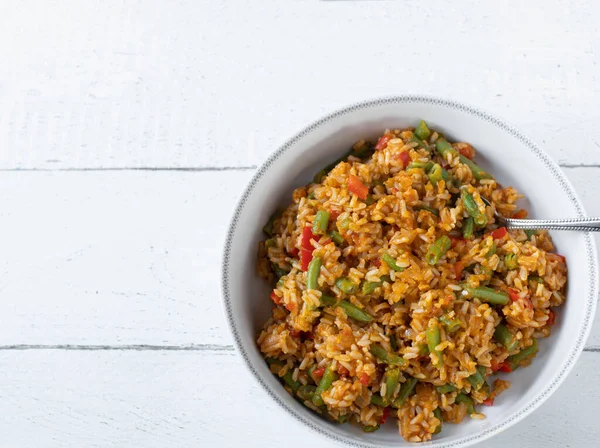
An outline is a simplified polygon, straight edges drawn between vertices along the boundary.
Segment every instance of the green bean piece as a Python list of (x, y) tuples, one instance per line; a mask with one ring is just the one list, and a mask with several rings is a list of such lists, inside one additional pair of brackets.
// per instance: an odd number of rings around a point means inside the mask
[(380, 425), (371, 426), (365, 425), (363, 425), (362, 428), (363, 431), (367, 433), (371, 433), (377, 431), (378, 429), (379, 431)]
[(384, 253), (381, 258), (391, 269), (397, 272), (401, 272), (405, 270), (405, 268), (398, 266), (395, 259), (389, 254), (388, 253)]
[(435, 436), (435, 434), (439, 434), (442, 430), (443, 425), (442, 414), (440, 409), (439, 407), (434, 410), (434, 415), (440, 422), (433, 433)]
[(530, 275), (528, 278), (529, 281), (533, 281), (537, 283), (542, 283), (543, 285), (544, 281), (543, 278), (542, 278), (538, 276), (534, 276)]
[(318, 171), (313, 178), (313, 182), (316, 183), (321, 183), (327, 174), (326, 170), (324, 169), (322, 169)]
[(329, 232), (329, 235), (332, 241), (337, 245), (342, 245), (345, 241), (344, 237), (338, 232), (334, 230), (333, 230)]
[(467, 380), (471, 385), (474, 391), (475, 390), (479, 390), (485, 382), (485, 378), (486, 368), (483, 366), (478, 366), (475, 373), (468, 377)]
[(450, 317), (446, 315), (442, 315), (439, 319), (446, 328), (447, 333), (453, 333), (457, 331), (461, 328), (461, 321), (457, 318), (450, 318)]
[(537, 231), (538, 230), (532, 229), (525, 229), (524, 231), (527, 236), (527, 239), (530, 240), (533, 235), (536, 235)]
[(322, 264), (322, 258), (316, 257), (311, 260), (309, 264), (307, 272), (307, 289), (313, 289), (318, 290), (318, 277), (319, 277)]
[(350, 151), (349, 155), (359, 158), (363, 159), (369, 157), (374, 152), (374, 148), (369, 145), (365, 144), (362, 148), (358, 149), (357, 150), (353, 149)]
[(373, 316), (372, 316), (363, 310), (359, 308), (355, 305), (345, 300), (341, 300), (338, 305), (343, 309), (347, 316), (355, 320), (362, 322), (370, 322), (373, 320)]
[(370, 401), (371, 403), (376, 405), (378, 406), (385, 407), (388, 405), (388, 401), (380, 395), (378, 394), (373, 394)]
[(443, 179), (442, 171), (442, 167), (438, 164), (437, 163), (432, 166), (428, 173), (428, 177), (430, 181), (434, 186), (438, 184), (437, 183)]
[(421, 140), (428, 140), (431, 134), (431, 132), (427, 125), (425, 121), (421, 120), (415, 129), (414, 134), (415, 136)]
[(330, 213), (324, 210), (320, 210), (316, 213), (312, 229), (313, 234), (322, 235), (326, 233), (330, 217)]
[(397, 340), (396, 335), (392, 333), (392, 334), (389, 335), (391, 348), (395, 353), (398, 349), (398, 344)]
[(508, 359), (512, 371), (519, 367), (523, 362), (536, 355), (539, 349), (537, 340), (533, 338), (533, 344), (523, 349), (518, 353), (514, 355), (509, 356)]
[(435, 209), (435, 208), (424, 205), (420, 205), (413, 207), (418, 210), (424, 210), (429, 212), (435, 215), (435, 216), (439, 216), (439, 210)]
[(384, 347), (379, 344), (372, 344), (370, 348), (371, 354), (381, 361), (389, 365), (403, 366), (407, 363), (406, 359), (393, 353), (388, 352)]
[(472, 399), (467, 395), (463, 393), (461, 393), (456, 396), (455, 402), (458, 403), (463, 403), (467, 405), (467, 411), (470, 415), (471, 414), (475, 413), (474, 403)]
[(350, 414), (346, 414), (339, 416), (337, 420), (338, 423), (343, 424), (350, 420), (351, 417)]
[(358, 289), (358, 285), (351, 280), (345, 277), (341, 277), (336, 280), (335, 285), (335, 286), (339, 289), (344, 293), (348, 294), (352, 294), (356, 292)]
[(507, 269), (509, 270), (513, 270), (517, 269), (518, 265), (518, 256), (513, 253), (509, 253), (505, 255), (504, 259), (504, 263)]
[(306, 401), (308, 400), (312, 401), (312, 399), (316, 390), (316, 386), (312, 385), (303, 385), (298, 389), (297, 394), (297, 395), (302, 401)]
[(315, 199), (315, 195), (314, 191), (310, 193), (307, 197), (307, 199), (311, 200)]
[(436, 362), (434, 364), (437, 368), (441, 368), (443, 363), (442, 357), (442, 353), (438, 350), (436, 350), (437, 345), (441, 343), (440, 331), (437, 319), (431, 319), (428, 324), (426, 331), (426, 339), (429, 352), (435, 354), (437, 358)]
[(441, 138), (436, 141), (435, 146), (436, 150), (442, 157), (446, 158), (446, 154), (450, 153), (454, 155), (455, 156), (459, 153), (453, 148), (451, 144), (444, 139), (442, 138)]
[(288, 268), (286, 271), (286, 269), (274, 263), (272, 263), (272, 268), (278, 279), (288, 274), (290, 271)]
[(403, 405), (407, 398), (413, 394), (415, 390), (416, 384), (418, 383), (418, 379), (409, 376), (406, 380), (401, 386), (396, 399), (392, 402), (391, 406), (395, 408), (399, 408)]
[(481, 286), (476, 288), (472, 288), (464, 285), (462, 285), (463, 289), (472, 297), (477, 298), (483, 302), (486, 302), (495, 305), (505, 305), (510, 301), (508, 294), (501, 291), (497, 291), (491, 288), (485, 286)]
[(301, 386), (301, 383), (297, 381), (294, 381), (292, 377), (292, 372), (293, 371), (289, 370), (281, 377), (285, 384), (292, 389), (293, 393), (295, 394)]
[(270, 239), (265, 240), (265, 247), (269, 248), (271, 247), (275, 247), (276, 243), (274, 239), (272, 238), (268, 238)]
[(416, 161), (412, 161), (414, 162), (409, 163), (407, 167), (407, 170), (412, 169), (422, 169), (426, 171), (427, 173), (434, 165), (434, 163), (430, 161), (426, 162)]
[(269, 220), (267, 222), (263, 227), (263, 232), (270, 237), (274, 236), (273, 235), (273, 228), (274, 222), (277, 217), (278, 213), (274, 213), (274, 214), (270, 216)]
[(341, 230), (346, 230), (349, 228), (350, 220), (349, 218), (345, 218), (337, 224), (338, 229)]
[(466, 239), (471, 239), (474, 229), (474, 221), (473, 217), (470, 216), (464, 220), (463, 223), (463, 238)]
[(337, 300), (333, 297), (328, 295), (323, 294), (320, 299), (320, 302), (321, 306), (334, 306), (337, 304)]
[(493, 242), (487, 254), (486, 253), (486, 258), (489, 258), (495, 254), (497, 250), (497, 246), (495, 242)]
[(373, 198), (372, 194), (368, 194), (365, 201), (366, 205), (373, 205), (371, 204), (375, 203), (375, 199)]
[(442, 167), (441, 169), (442, 171), (442, 178), (445, 182), (448, 187), (451, 187), (453, 183), (452, 180), (453, 180), (450, 174), (446, 169)]
[(518, 346), (519, 341), (508, 328), (508, 327), (500, 323), (495, 329), (494, 336), (495, 340), (503, 346), (510, 352), (514, 351)]
[(449, 237), (445, 235), (436, 240), (427, 252), (425, 258), (428, 264), (433, 266), (438, 263), (442, 256), (446, 255), (445, 254), (451, 246), (451, 241)]
[(468, 158), (462, 155), (459, 155), (459, 159), (461, 163), (468, 166), (472, 172), (473, 176), (476, 180), (489, 179), (493, 179), (493, 176), (484, 170)]
[(385, 397), (388, 401), (392, 399), (395, 390), (399, 382), (400, 370), (397, 368), (390, 368), (385, 373), (384, 379), (386, 386), (386, 395)]
[(427, 344), (419, 344), (418, 347), (419, 349), (418, 354), (421, 356), (427, 355), (429, 352), (429, 350)]
[(439, 393), (446, 394), (454, 392), (458, 390), (456, 386), (455, 386), (452, 384), (448, 383), (441, 386), (436, 387), (436, 389)]
[(461, 188), (461, 196), (463, 203), (463, 205), (468, 214), (473, 217), (475, 225), (479, 227), (485, 227), (487, 224), (487, 218), (485, 214), (481, 213), (474, 198), (472, 194), (467, 191), (466, 188)]
[(389, 275), (385, 275), (380, 277), (380, 281), (378, 282), (371, 282), (367, 281), (363, 282), (362, 287), (362, 292), (365, 296), (366, 295), (373, 293), (378, 287), (382, 286), (384, 282), (386, 282), (391, 283), (391, 279)]
[(331, 367), (330, 363), (326, 368), (324, 373), (315, 391), (313, 396), (312, 401), (315, 406), (321, 406), (325, 403), (322, 398), (322, 393), (329, 389), (332, 385), (334, 381), (338, 380), (338, 375)]
[(413, 142), (417, 143), (417, 148), (423, 149), (429, 151), (431, 150), (425, 141), (421, 140), (415, 136), (413, 136), (409, 138), (409, 142)]

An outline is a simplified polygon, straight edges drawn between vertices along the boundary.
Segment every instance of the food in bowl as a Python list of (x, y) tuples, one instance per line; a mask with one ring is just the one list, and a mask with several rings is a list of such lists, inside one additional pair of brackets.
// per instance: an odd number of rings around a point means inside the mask
[(290, 206), (270, 218), (263, 230), (269, 237), (258, 245), (258, 272), (275, 286), (269, 296), (275, 307), (256, 341), (272, 372), (280, 378), (286, 389), (307, 407), (333, 421), (360, 424), (365, 432), (375, 431), (390, 417), (396, 417), (401, 435), (410, 442), (427, 441), (442, 430), (443, 423), (458, 423), (466, 417), (484, 419), (483, 406), (492, 406), (496, 397), (511, 384), (507, 380), (493, 377), (498, 372), (507, 373), (531, 363), (538, 350), (537, 339), (548, 336), (555, 319), (553, 308), (564, 304), (567, 272), (565, 258), (553, 252), (553, 242), (546, 231), (528, 232), (498, 227), (493, 213), (508, 217), (527, 217), (527, 212), (516, 207), (520, 194), (512, 187), (504, 187), (474, 162), (475, 149), (467, 143), (450, 143), (422, 120), (415, 129), (387, 130), (374, 144), (362, 140), (356, 143), (349, 154), (318, 172), (312, 184), (294, 190)]

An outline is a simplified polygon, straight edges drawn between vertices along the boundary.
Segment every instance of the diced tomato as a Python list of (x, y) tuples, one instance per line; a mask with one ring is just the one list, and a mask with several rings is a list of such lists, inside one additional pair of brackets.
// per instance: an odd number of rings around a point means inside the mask
[(517, 219), (522, 219), (526, 218), (528, 214), (526, 210), (522, 209), (521, 209), (514, 213), (512, 217), (512, 218)]
[(500, 239), (507, 235), (508, 232), (507, 231), (506, 227), (501, 227), (491, 232), (491, 236), (495, 239)]
[(299, 249), (295, 247), (293, 249), (289, 251), (289, 253), (292, 257), (297, 258), (299, 254)]
[(386, 421), (389, 416), (390, 412), (390, 407), (388, 406), (383, 409), (383, 412), (381, 420), (381, 424), (385, 424)]
[(378, 259), (373, 260), (372, 264), (376, 267), (379, 268), (381, 265), (381, 259), (378, 258)]
[(369, 385), (369, 377), (367, 373), (363, 372), (360, 375), (359, 380), (362, 385), (367, 386)]
[(549, 325), (554, 325), (556, 316), (553, 310), (551, 309), (550, 309), (548, 314), (548, 318), (547, 323)]
[(410, 157), (407, 151), (403, 151), (395, 157), (402, 161), (404, 167), (408, 166), (408, 165), (410, 162)]
[(310, 263), (312, 260), (312, 251), (303, 248), (301, 252), (301, 258), (300, 256), (301, 265), (301, 269), (306, 272)]
[(499, 371), (503, 372), (510, 373), (512, 370), (508, 361), (505, 361), (501, 363), (497, 363), (493, 360), (492, 359), (491, 365), (492, 371), (496, 372)]
[(315, 369), (312, 374), (313, 378), (316, 379), (320, 379), (323, 375), (325, 371), (325, 369), (324, 367), (320, 367), (320, 368)]
[(361, 180), (357, 176), (353, 175), (349, 175), (347, 183), (348, 189), (349, 191), (361, 199), (366, 200), (369, 190), (367, 186), (363, 184)]
[(336, 209), (332, 209), (331, 211), (330, 209), (330, 220), (331, 222), (336, 221), (338, 217), (341, 213), (342, 212)]
[(315, 239), (315, 237), (310, 226), (306, 226), (303, 230), (301, 241), (301, 259), (300, 257), (301, 265), (301, 269), (306, 272), (311, 261), (312, 260), (313, 246), (310, 239)]
[(519, 300), (520, 298), (519, 292), (516, 290), (512, 288), (508, 288), (509, 298), (510, 296), (511, 301), (515, 302)]
[(455, 275), (455, 279), (460, 279), (462, 275), (462, 272), (464, 268), (464, 264), (462, 261), (458, 261), (460, 262), (455, 263), (454, 268)]
[(380, 137), (375, 147), (375, 150), (378, 151), (383, 149), (386, 148), (388, 143), (391, 138), (391, 136), (389, 135), (382, 135), (384, 136)]
[(296, 304), (294, 302), (290, 302), (286, 304), (285, 307), (288, 311), (293, 312), (296, 310)]
[(464, 156), (472, 160), (474, 158), (475, 154), (474, 148), (470, 145), (466, 144), (468, 145), (462, 146), (462, 144), (460, 150), (459, 148), (459, 153)]
[(275, 290), (273, 290), (270, 295), (270, 299), (277, 305), (280, 305), (281, 303), (281, 299), (275, 292)]
[(338, 373), (342, 376), (348, 376), (350, 372), (349, 371), (348, 369), (343, 366), (340, 366), (338, 370)]
[(489, 398), (483, 401), (483, 405), (488, 406), (493, 406), (494, 402), (494, 398)]
[(465, 241), (462, 237), (450, 236), (451, 243), (451, 247), (453, 248), (457, 246), (459, 244)]

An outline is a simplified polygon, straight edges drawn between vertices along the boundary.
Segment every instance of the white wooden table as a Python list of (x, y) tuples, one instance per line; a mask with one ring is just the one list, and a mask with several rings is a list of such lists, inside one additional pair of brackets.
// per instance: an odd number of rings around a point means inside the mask
[[(598, 45), (600, 10), (597, 2), (543, 1), (315, 1), (166, 1), (42, 2), (19, 0), (0, 5), (0, 447), (131, 447), (220, 446), (269, 447), (288, 437), (292, 448), (331, 446), (287, 417), (257, 386), (234, 351), (222, 313), (218, 278), (222, 243), (234, 203), (258, 163), (288, 136), (327, 111), (365, 98), (398, 93), (426, 93), (464, 101), (496, 113), (519, 126), (559, 162), (580, 195), (590, 215), (600, 215), (600, 90)], [(600, 327), (597, 323), (576, 368), (557, 393), (529, 418), (486, 443), (489, 447), (525, 446), (596, 447), (600, 438)]]

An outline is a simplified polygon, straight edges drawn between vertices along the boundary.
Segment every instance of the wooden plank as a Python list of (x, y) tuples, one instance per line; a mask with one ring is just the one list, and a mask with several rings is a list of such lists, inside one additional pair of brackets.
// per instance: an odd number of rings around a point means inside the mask
[[(280, 445), (282, 439), (290, 448), (321, 447), (332, 446), (330, 441), (315, 434), (294, 421), (271, 400), (241, 364), (241, 359), (232, 353), (209, 352), (119, 351), (32, 351), (0, 351), (0, 397), (2, 446), (9, 448), (43, 446), (47, 448), (69, 446), (104, 447), (142, 446), (147, 448), (170, 446), (209, 446), (261, 448)], [(597, 446), (598, 431), (597, 416), (600, 411), (600, 389), (588, 386), (600, 382), (600, 356), (595, 353), (584, 353), (573, 371), (559, 390), (540, 408), (522, 422), (486, 442), (484, 446), (492, 448), (504, 448), (519, 440), (519, 446), (575, 446), (584, 448)], [(584, 413), (581, 404), (586, 404)]]
[[(99, 172), (0, 172), (0, 245), (3, 263), (0, 269), (0, 314), (3, 322), (0, 331), (0, 345), (21, 344), (87, 344), (98, 345), (131, 344), (173, 345), (207, 344), (230, 345), (231, 340), (223, 318), (219, 285), (221, 249), (236, 199), (251, 176), (249, 171), (208, 172), (142, 171)], [(590, 215), (600, 216), (600, 193), (597, 188), (598, 168), (579, 168), (565, 170), (583, 199)], [(600, 324), (596, 324), (587, 346), (600, 346)]]
[[(3, 106), (0, 115), (0, 168), (200, 167), (251, 166), (264, 159), (277, 145), (320, 116), (356, 101), (398, 93), (419, 92), (460, 100), (496, 113), (520, 127), (562, 164), (600, 164), (599, 91), (597, 73), (598, 55), (593, 46), (600, 36), (594, 2), (584, 2), (573, 10), (565, 0), (559, 2), (507, 0), (500, 5), (464, 0), (449, 8), (444, 1), (422, 3), (392, 2), (284, 2), (273, 0), (259, 2), (148, 2), (141, 0), (88, 3), (74, 0), (45, 5), (30, 0), (8, 3), (2, 7), (3, 25), (0, 30), (0, 86)], [(469, 32), (439, 32), (449, 26)], [(509, 21), (511, 32), (504, 32)]]

